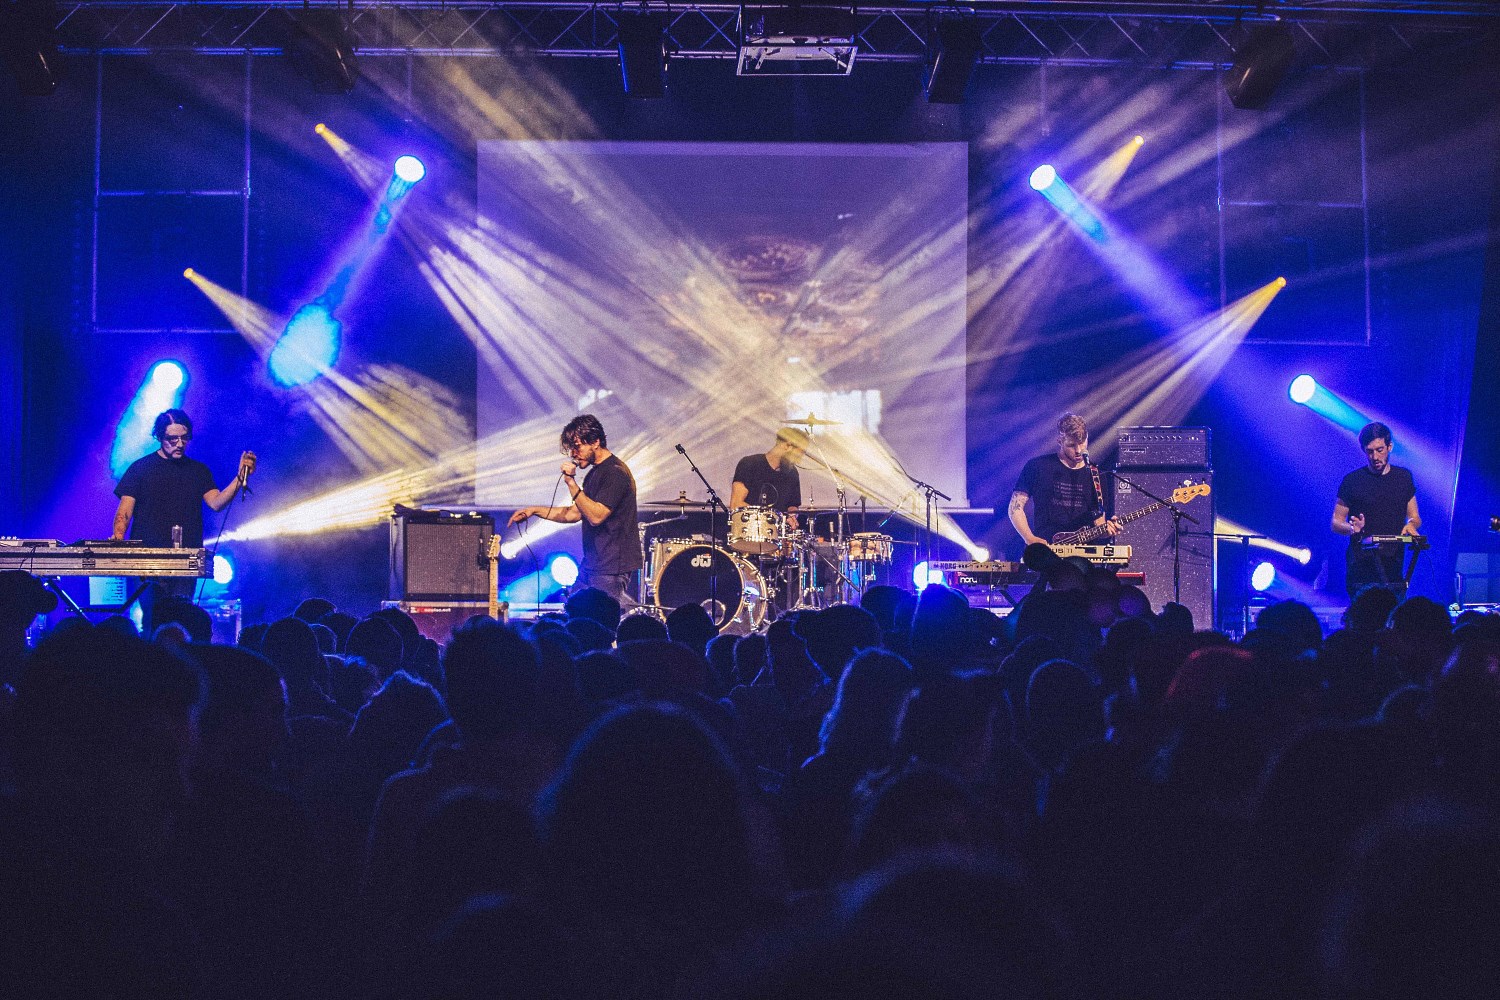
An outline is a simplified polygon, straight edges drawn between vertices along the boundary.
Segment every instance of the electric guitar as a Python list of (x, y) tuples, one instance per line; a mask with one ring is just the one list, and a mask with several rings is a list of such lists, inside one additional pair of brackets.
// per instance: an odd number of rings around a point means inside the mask
[[(1109, 532), (1106, 524), (1093, 525), (1074, 531), (1056, 533), (1051, 540), (1051, 544), (1088, 544), (1107, 537)], [(1183, 486), (1173, 491), (1169, 502), (1174, 505), (1184, 505), (1196, 497), (1210, 495), (1211, 486), (1205, 483)], [(1122, 526), (1165, 507), (1166, 503), (1158, 501), (1115, 519)]]
[(488, 613), (489, 617), (499, 620), (500, 616), (498, 576), (498, 564), (500, 557), (500, 548), (501, 542), (499, 534), (493, 534), (489, 537), (485, 553), (485, 558), (488, 564), (489, 575), (488, 584)]

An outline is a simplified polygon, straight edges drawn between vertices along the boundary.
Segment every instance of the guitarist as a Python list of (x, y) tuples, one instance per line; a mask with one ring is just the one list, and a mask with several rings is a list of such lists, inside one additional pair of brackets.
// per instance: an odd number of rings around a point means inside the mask
[[(1087, 459), (1088, 429), (1082, 416), (1066, 412), (1057, 423), (1058, 451), (1033, 458), (1024, 465), (1008, 506), (1009, 519), (1025, 543), (1048, 543), (1055, 534), (1103, 524), (1111, 537), (1120, 530), (1117, 522), (1105, 519), (1103, 494), (1096, 468)], [(1026, 507), (1028, 500), (1033, 503), (1035, 527), (1027, 516)]]

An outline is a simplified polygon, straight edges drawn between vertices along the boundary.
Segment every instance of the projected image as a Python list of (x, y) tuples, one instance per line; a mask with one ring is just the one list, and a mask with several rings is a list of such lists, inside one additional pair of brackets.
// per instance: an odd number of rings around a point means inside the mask
[(531, 459), (494, 446), (510, 429), (552, 413), (560, 429), (571, 403), (588, 401), (637, 477), (643, 499), (705, 492), (674, 446), (680, 443), (722, 492), (739, 456), (769, 449), (778, 425), (811, 418), (819, 459), (877, 505), (909, 501), (910, 476), (930, 482), (965, 504), (964, 380), (967, 158), (963, 144), (876, 146), (738, 144), (494, 142), (480, 147), (480, 229), (491, 242), (494, 314), (482, 318), (496, 350), (481, 353), (477, 405), (481, 446), (478, 504), (497, 507), (536, 502), (535, 485), (504, 475), (506, 463)]

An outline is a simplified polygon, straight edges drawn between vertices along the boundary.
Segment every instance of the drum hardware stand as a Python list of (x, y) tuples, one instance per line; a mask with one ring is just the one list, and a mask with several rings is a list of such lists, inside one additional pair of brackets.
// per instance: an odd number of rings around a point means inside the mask
[[(727, 518), (729, 514), (728, 508), (724, 504), (715, 490), (690, 457), (682, 444), (678, 443), (675, 447), (676, 451), (684, 457), (693, 472), (704, 485), (710, 500), (710, 544), (712, 550), (718, 550), (716, 510), (723, 510)], [(709, 573), (710, 595), (710, 604), (714, 609), (713, 619), (716, 630), (728, 623), (724, 606), (717, 600), (717, 575), (711, 568)], [(686, 495), (684, 490), (680, 496), (686, 503)]]

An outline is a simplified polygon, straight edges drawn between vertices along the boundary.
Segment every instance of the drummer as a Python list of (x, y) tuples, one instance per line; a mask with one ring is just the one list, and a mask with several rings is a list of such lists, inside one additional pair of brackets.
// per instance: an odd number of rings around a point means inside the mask
[(796, 463), (804, 456), (809, 443), (809, 436), (803, 431), (790, 427), (783, 427), (777, 431), (774, 445), (768, 452), (748, 455), (739, 460), (735, 468), (729, 504), (731, 514), (745, 506), (768, 507), (787, 515), (788, 530), (796, 531), (796, 514), (801, 502), (800, 478)]

